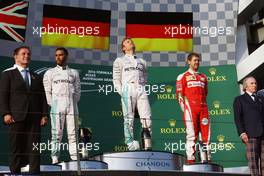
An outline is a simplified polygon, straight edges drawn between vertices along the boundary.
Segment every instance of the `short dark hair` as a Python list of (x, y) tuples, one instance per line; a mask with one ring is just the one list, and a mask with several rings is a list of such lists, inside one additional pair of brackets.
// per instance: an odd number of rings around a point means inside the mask
[(19, 47), (15, 49), (14, 48), (13, 55), (13, 56), (17, 55), (21, 49), (28, 49), (30, 52), (30, 48), (27, 46), (21, 46)]
[(198, 57), (200, 60), (200, 54), (198, 53), (193, 52), (191, 53), (187, 56), (187, 61), (191, 61), (192, 57)]
[(68, 56), (68, 52), (66, 48), (62, 47), (58, 47), (60, 48), (56, 48), (55, 52), (59, 50), (64, 52), (66, 56)]
[(133, 49), (133, 53), (135, 53), (136, 48), (134, 43), (132, 39), (133, 38), (127, 37), (126, 37), (122, 40), (121, 45), (121, 49), (124, 54), (125, 52), (123, 49), (123, 44), (125, 40), (129, 40), (133, 43), (134, 47), (131, 49)]

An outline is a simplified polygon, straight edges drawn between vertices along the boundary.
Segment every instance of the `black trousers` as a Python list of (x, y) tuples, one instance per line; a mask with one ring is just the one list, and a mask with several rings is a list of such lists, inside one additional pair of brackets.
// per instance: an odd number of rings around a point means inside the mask
[(39, 173), (40, 171), (40, 154), (39, 150), (35, 147), (33, 147), (39, 143), (40, 143), (40, 118), (39, 116), (35, 116), (29, 113), (25, 119), (25, 120), (17, 122), (14, 123), (9, 126), (9, 141), (11, 153), (10, 162), (10, 167), (11, 173), (21, 173), (20, 169), (28, 164), (29, 164), (29, 172), (32, 173)]

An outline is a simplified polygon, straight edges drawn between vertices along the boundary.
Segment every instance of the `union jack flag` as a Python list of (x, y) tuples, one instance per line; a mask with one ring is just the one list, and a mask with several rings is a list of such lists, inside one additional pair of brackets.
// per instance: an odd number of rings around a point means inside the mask
[(27, 18), (28, 6), (28, 2), (23, 1), (19, 0), (0, 0), (0, 39), (2, 39), (20, 42), (24, 42), (25, 40), (25, 35)]

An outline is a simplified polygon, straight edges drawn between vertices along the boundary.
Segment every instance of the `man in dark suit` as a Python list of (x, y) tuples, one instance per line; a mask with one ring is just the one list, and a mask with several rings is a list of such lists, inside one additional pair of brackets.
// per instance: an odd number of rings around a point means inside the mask
[(14, 60), (15, 62), (14, 66), (2, 72), (0, 80), (0, 113), (3, 118), (5, 124), (9, 126), (9, 142), (11, 151), (10, 166), (11, 173), (16, 174), (21, 172), (21, 168), (27, 164), (29, 164), (29, 172), (35, 174), (40, 172), (40, 153), (35, 146), (40, 143), (40, 126), (47, 124), (47, 105), (42, 81), (41, 77), (33, 72), (30, 71), (28, 67), (30, 62), (30, 51), (29, 47), (23, 46), (14, 50)]
[(257, 83), (254, 77), (248, 77), (243, 80), (243, 89), (245, 93), (235, 98), (233, 106), (234, 109), (235, 121), (238, 133), (243, 142), (246, 146), (246, 151), (248, 162), (249, 167), (251, 175), (260, 175), (264, 174), (264, 137), (263, 133), (264, 117), (264, 102), (263, 98), (256, 96), (257, 87)]

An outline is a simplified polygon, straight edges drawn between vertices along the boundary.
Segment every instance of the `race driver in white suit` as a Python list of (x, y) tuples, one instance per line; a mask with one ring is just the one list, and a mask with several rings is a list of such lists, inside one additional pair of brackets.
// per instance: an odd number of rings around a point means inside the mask
[(59, 158), (61, 146), (61, 142), (63, 134), (64, 125), (66, 121), (66, 126), (68, 138), (69, 145), (68, 146), (71, 160), (77, 160), (76, 139), (76, 126), (75, 121), (78, 116), (78, 109), (77, 104), (80, 99), (80, 94), (81, 90), (80, 83), (79, 74), (77, 70), (69, 68), (67, 65), (67, 61), (68, 51), (64, 48), (57, 48), (55, 53), (55, 57), (57, 66), (53, 68), (48, 70), (44, 75), (43, 82), (46, 94), (47, 102), (51, 109), (50, 115), (51, 119), (51, 145), (52, 149), (51, 153), (52, 163), (54, 164), (59, 162)]
[(151, 111), (147, 94), (146, 93), (144, 87), (147, 81), (146, 63), (143, 59), (138, 57), (134, 55), (135, 51), (135, 46), (131, 38), (124, 38), (121, 45), (122, 50), (124, 54), (123, 56), (116, 59), (113, 64), (113, 83), (115, 88), (120, 95), (121, 96), (122, 108), (124, 119), (124, 132), (125, 142), (127, 145), (129, 150), (131, 151), (140, 149), (139, 142), (134, 139), (134, 117), (136, 108), (141, 120), (142, 127), (148, 128), (151, 135)]

